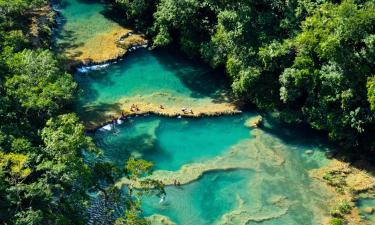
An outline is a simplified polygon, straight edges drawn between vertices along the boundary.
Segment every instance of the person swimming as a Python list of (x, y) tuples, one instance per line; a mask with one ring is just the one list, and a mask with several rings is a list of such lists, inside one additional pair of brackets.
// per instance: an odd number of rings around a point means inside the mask
[(160, 199), (159, 203), (163, 203), (165, 201), (166, 197), (165, 195), (162, 195)]

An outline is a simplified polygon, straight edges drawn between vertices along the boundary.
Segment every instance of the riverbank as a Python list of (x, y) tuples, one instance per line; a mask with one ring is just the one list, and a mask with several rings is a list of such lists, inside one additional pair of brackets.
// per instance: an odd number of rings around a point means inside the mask
[[(258, 193), (253, 193), (260, 196), (261, 190), (267, 187), (269, 183), (280, 183), (291, 189), (281, 195), (267, 196), (266, 204), (260, 199), (253, 198), (249, 201), (240, 196), (236, 199), (238, 207), (222, 215), (221, 223), (245, 224), (252, 221), (257, 222), (278, 219), (288, 214), (295, 203), (288, 198), (289, 194), (298, 201), (301, 211), (305, 211), (304, 206), (315, 215), (316, 221), (324, 220), (328, 211), (310, 204), (315, 193), (304, 195), (316, 184), (309, 184), (310, 179), (305, 179), (305, 174), (294, 174), (294, 171), (306, 171), (304, 167), (297, 163), (293, 165), (292, 157), (286, 157), (290, 149), (283, 147), (284, 142), (272, 140), (263, 130), (255, 129), (252, 134), (255, 138), (254, 140), (245, 140), (231, 147), (228, 152), (203, 162), (185, 164), (177, 171), (157, 170), (150, 178), (163, 181), (168, 186), (174, 185), (176, 180), (182, 185), (187, 185), (200, 182), (201, 178), (210, 172), (221, 171), (226, 173), (240, 169), (256, 171), (258, 174), (247, 188), (252, 189), (257, 187)], [(162, 84), (156, 91), (155, 76), (155, 67), (150, 70), (139, 70), (134, 73), (143, 80), (129, 79), (129, 70), (132, 66), (120, 68), (112, 78), (103, 79), (101, 84), (90, 86), (87, 91), (93, 101), (83, 105), (83, 109), (80, 113), (88, 130), (94, 130), (108, 123), (121, 123), (129, 117), (147, 114), (154, 114), (167, 117), (191, 117), (214, 116), (241, 113), (240, 107), (225, 94), (212, 99), (210, 95), (201, 95), (203, 91), (196, 88), (194, 83), (188, 83), (195, 77), (181, 75), (181, 70), (177, 71), (176, 79), (168, 83), (173, 90), (169, 93)], [(71, 65), (92, 65), (116, 60), (126, 54), (129, 49), (143, 45), (147, 42), (142, 35), (132, 34), (133, 32), (125, 28), (115, 26), (104, 21), (97, 21), (92, 15), (99, 15), (95, 13), (85, 18), (78, 24), (68, 24), (68, 31), (73, 31), (72, 37), (79, 37), (83, 42), (74, 40), (65, 53), (72, 63)], [(356, 209), (354, 205), (351, 213), (343, 216), (351, 224), (360, 224), (360, 219)], [(259, 126), (262, 117), (248, 120), (245, 125), (253, 128)], [(352, 182), (354, 187), (359, 185), (357, 180), (364, 180), (358, 172), (345, 182)], [(81, 24), (86, 24), (89, 29), (99, 31), (91, 33), (84, 31), (80, 34), (80, 29), (87, 28)], [(325, 171), (323, 175), (316, 175), (319, 181), (327, 182), (324, 175), (331, 172)], [(317, 198), (327, 200), (322, 196), (333, 193), (338, 190), (331, 189)], [(125, 178), (118, 183), (118, 187), (129, 184), (129, 180)], [(309, 150), (305, 157), (314, 157), (319, 154)], [(161, 75), (159, 83), (166, 83), (171, 80)], [(121, 80), (119, 71), (126, 71), (126, 79)], [(169, 62), (162, 65), (166, 68), (178, 67)], [(104, 85), (109, 88), (102, 92), (112, 93), (110, 95), (100, 95)], [(124, 86), (128, 83), (133, 83), (128, 87), (120, 89), (114, 83)], [(124, 90), (140, 86), (137, 90), (128, 93)], [(294, 192), (305, 197), (300, 199), (288, 192)], [(171, 222), (166, 216), (155, 220)], [(339, 196), (335, 196), (331, 202), (344, 199)], [(122, 98), (116, 99), (112, 95), (115, 91)], [(150, 60), (144, 60), (142, 64), (142, 69), (146, 64), (150, 64)], [(180, 96), (182, 87), (189, 89)], [(276, 175), (279, 170), (284, 170), (285, 174)], [(148, 82), (152, 84), (146, 87), (140, 85)], [(203, 86), (211, 82), (204, 79)], [(283, 184), (287, 180), (295, 185)], [(270, 168), (274, 169), (272, 173), (265, 172)], [(349, 196), (346, 200), (352, 202), (353, 198)], [(119, 135), (111, 131), (109, 135)], [(325, 190), (319, 186), (318, 191)], [(248, 204), (255, 201), (256, 205)], [(145, 93), (149, 88), (151, 93)], [(146, 77), (147, 73), (153, 76)], [(265, 209), (264, 204), (270, 207)], [(302, 166), (297, 169), (295, 165)], [(263, 186), (257, 186), (262, 182)], [(294, 191), (292, 186), (297, 187)], [(75, 27), (79, 29), (70, 29)], [(154, 77), (153, 81), (150, 77)]]

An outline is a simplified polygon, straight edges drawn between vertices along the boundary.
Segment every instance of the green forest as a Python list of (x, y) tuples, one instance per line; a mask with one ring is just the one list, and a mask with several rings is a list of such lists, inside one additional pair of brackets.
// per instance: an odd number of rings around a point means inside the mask
[[(153, 47), (177, 46), (190, 57), (202, 59), (214, 68), (222, 69), (229, 78), (234, 95), (246, 103), (273, 114), (281, 120), (290, 123), (306, 124), (327, 134), (330, 139), (338, 144), (343, 151), (374, 156), (375, 147), (375, 0), (369, 0), (195, 0), (108, 0), (123, 21), (150, 37)], [(77, 84), (64, 66), (65, 58), (51, 50), (53, 21), (45, 26), (39, 34), (41, 41), (35, 42), (30, 27), (34, 15), (41, 13), (39, 9), (50, 3), (46, 0), (0, 0), (0, 223), (12, 225), (47, 224), (86, 224), (89, 201), (88, 190), (101, 190), (109, 200), (121, 194), (113, 185), (117, 179), (125, 175), (134, 180), (147, 176), (153, 165), (145, 160), (129, 159), (126, 168), (120, 170), (108, 163), (91, 163), (84, 160), (84, 154), (100, 157), (101, 153), (90, 137), (85, 135), (85, 128), (70, 107), (77, 93)], [(142, 217), (138, 198), (129, 187), (126, 214), (115, 220), (109, 206), (107, 220), (118, 225), (125, 224), (148, 224)], [(149, 180), (143, 184), (162, 191), (163, 185), (157, 181)]]

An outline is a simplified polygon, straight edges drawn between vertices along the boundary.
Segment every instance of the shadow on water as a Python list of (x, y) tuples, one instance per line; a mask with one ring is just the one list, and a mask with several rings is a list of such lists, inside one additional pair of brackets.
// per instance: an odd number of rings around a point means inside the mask
[(106, 121), (110, 118), (104, 114), (109, 111), (120, 112), (121, 110), (119, 104), (115, 103), (102, 103), (99, 105), (82, 106), (81, 104), (77, 103), (76, 106), (76, 110), (78, 115), (84, 120), (85, 124), (91, 127), (96, 127), (100, 124), (96, 124), (95, 121)]
[(133, 25), (127, 22), (124, 15), (124, 10), (123, 12), (120, 8), (114, 7), (112, 7), (109, 3), (100, 13), (107, 19), (112, 21), (120, 25), (121, 26), (129, 28), (134, 28)]
[(99, 83), (104, 86), (116, 86), (116, 77), (124, 76), (133, 66), (145, 65), (150, 62), (150, 57), (157, 60), (158, 64), (162, 66), (163, 70), (172, 72), (192, 93), (189, 97), (200, 98), (210, 97), (214, 99), (213, 101), (218, 103), (228, 101), (223, 94), (227, 83), (224, 77), (203, 64), (194, 62), (178, 55), (178, 52), (171, 52), (168, 50), (156, 50), (151, 52), (143, 49), (140, 49), (134, 52), (128, 53), (124, 60), (116, 64), (112, 64), (109, 68), (97, 71), (91, 71), (87, 74), (77, 73), (75, 77), (84, 93), (82, 96), (85, 102), (95, 102), (99, 95), (98, 90), (95, 90), (92, 84), (95, 83)]
[(280, 119), (273, 117), (269, 114), (265, 115), (264, 114), (265, 120), (269, 123), (269, 127), (268, 125), (262, 126), (262, 130), (278, 138), (287, 144), (301, 146), (301, 145), (311, 147), (318, 146), (322, 148), (334, 148), (335, 144), (329, 142), (328, 138), (326, 133), (319, 131), (314, 130), (306, 124), (290, 124), (280, 121)]
[[(95, 131), (92, 135), (97, 146), (103, 150), (105, 159), (113, 163), (120, 168), (122, 168), (129, 157), (132, 156), (136, 158), (141, 158), (145, 159), (154, 163), (159, 162), (162, 158), (162, 161), (167, 161), (171, 160), (171, 156), (166, 152), (163, 149), (160, 145), (157, 139), (154, 135), (145, 133), (137, 134), (133, 137), (134, 131), (130, 135), (128, 130), (123, 128), (131, 127), (132, 122), (126, 121), (121, 125), (117, 125), (110, 131)], [(156, 127), (154, 132), (157, 132), (158, 127)], [(124, 134), (127, 138), (121, 138)], [(147, 121), (150, 118), (146, 118)]]
[(163, 50), (155, 50), (151, 52), (163, 67), (167, 70), (173, 71), (183, 84), (190, 89), (193, 93), (191, 97), (198, 98), (210, 96), (211, 97), (223, 90), (227, 82), (225, 78), (225, 75), (217, 71), (212, 70), (210, 67), (196, 60), (188, 59), (182, 52), (169, 49)]
[(57, 5), (58, 5), (61, 10), (63, 10), (69, 7), (71, 4), (69, 1), (65, 0), (53, 0), (52, 3), (52, 4)]
[[(58, 13), (57, 16), (58, 26), (56, 31), (54, 31), (54, 36), (53, 34), (54, 42), (54, 50), (60, 54), (64, 52), (65, 50), (70, 49), (74, 49), (83, 46), (84, 44), (83, 42), (79, 43), (77, 43), (77, 31), (73, 31), (65, 30), (64, 28), (69, 18), (67, 18), (62, 14), (64, 13)], [(59, 9), (64, 10), (65, 10), (69, 7), (73, 7), (72, 6), (71, 2), (64, 0), (57, 0), (52, 3), (56, 5), (57, 5)], [(77, 57), (81, 55), (83, 53), (77, 51), (73, 57)]]
[(103, 1), (101, 0), (77, 0), (77, 2), (85, 4), (103, 4), (104, 5)]
[[(122, 138), (120, 142), (110, 144), (109, 148), (106, 143), (96, 142), (97, 146), (103, 150), (105, 159), (115, 164), (118, 168), (122, 168), (125, 164), (129, 157), (133, 154), (133, 156), (137, 158), (137, 155), (134, 155), (135, 152), (138, 153), (141, 158), (147, 158), (148, 153), (155, 150), (155, 144), (156, 140), (152, 136), (147, 134), (145, 134), (135, 137), (124, 140)], [(102, 135), (116, 135), (107, 132)]]
[(94, 88), (92, 84), (99, 83), (106, 86), (112, 86), (116, 84), (115, 77), (121, 75), (126, 68), (120, 70), (117, 68), (121, 67), (120, 63), (118, 64), (111, 64), (110, 68), (106, 68), (96, 71), (91, 71), (87, 73), (82, 73), (77, 71), (74, 75), (74, 79), (77, 81), (79, 90), (78, 99), (76, 100), (77, 104), (85, 105), (97, 101), (100, 95), (99, 92), (100, 90)]

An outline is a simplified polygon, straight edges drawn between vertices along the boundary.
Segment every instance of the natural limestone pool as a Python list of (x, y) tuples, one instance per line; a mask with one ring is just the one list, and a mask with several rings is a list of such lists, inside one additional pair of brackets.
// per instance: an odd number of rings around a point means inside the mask
[(150, 116), (132, 118), (126, 119), (123, 124), (117, 126), (112, 130), (99, 129), (94, 135), (94, 140), (96, 140), (98, 146), (105, 150), (105, 155), (108, 159), (121, 167), (130, 155), (138, 158), (140, 157), (154, 162), (156, 169), (171, 170), (176, 170), (185, 164), (207, 160), (220, 154), (245, 138), (251, 139), (249, 129), (244, 126), (245, 116), (238, 116), (218, 118), (186, 119), (167, 118)]
[[(226, 94), (224, 82), (220, 76), (201, 63), (189, 60), (177, 54), (163, 50), (153, 51), (140, 49), (135, 52), (129, 53), (124, 60), (98, 70), (87, 67), (80, 68), (76, 75), (76, 79), (81, 87), (81, 97), (77, 105), (80, 113), (86, 124), (90, 128), (109, 120), (113, 117), (118, 117), (122, 112), (131, 113), (137, 113), (129, 111), (132, 105), (136, 105), (138, 109), (138, 113), (151, 112), (163, 115), (172, 116), (177, 116), (181, 114), (184, 116), (198, 116), (203, 113), (206, 114), (214, 114), (218, 113), (229, 114), (237, 111)], [(191, 109), (192, 113), (188, 111), (184, 113), (180, 110), (184, 108)]]
[[(240, 115), (194, 119), (184, 118), (166, 118), (154, 116), (142, 116), (126, 119), (121, 125), (117, 125), (110, 130), (103, 128), (93, 134), (94, 139), (99, 147), (103, 148), (105, 158), (121, 167), (129, 155), (144, 158), (155, 163), (156, 167), (154, 178), (163, 181), (167, 184), (173, 184), (173, 180), (179, 181), (183, 184), (180, 188), (172, 185), (166, 187), (167, 196), (165, 201), (160, 204), (160, 198), (153, 196), (146, 197), (144, 204), (145, 215), (161, 214), (177, 224), (271, 224), (275, 225), (288, 224), (304, 224), (308, 225), (320, 224), (328, 210), (327, 201), (331, 196), (329, 191), (320, 183), (312, 179), (309, 175), (310, 170), (326, 165), (330, 161), (325, 158), (326, 146), (322, 145), (322, 139), (302, 129), (289, 129), (269, 124), (265, 124), (265, 131), (245, 127), (246, 120), (255, 116), (250, 113), (244, 113)], [(306, 150), (312, 150), (313, 154), (307, 154)], [(199, 169), (199, 174), (194, 173)]]
[[(144, 216), (151, 217), (154, 224), (162, 224), (203, 225), (207, 224), (318, 225), (328, 217), (329, 203), (333, 196), (327, 186), (310, 176), (310, 171), (326, 166), (330, 161), (324, 155), (329, 149), (322, 138), (307, 129), (285, 127), (265, 117), (262, 128), (249, 127), (249, 122), (259, 115), (255, 112), (247, 111), (241, 112), (228, 93), (226, 81), (222, 80), (223, 76), (201, 63), (190, 60), (178, 53), (168, 50), (159, 50), (151, 51), (143, 49), (132, 52), (116, 63), (90, 67), (79, 67), (75, 74), (80, 90), (75, 109), (82, 119), (98, 147), (103, 150), (104, 158), (122, 168), (129, 156), (146, 159), (156, 164), (152, 178), (163, 181), (167, 185), (165, 201), (161, 202), (157, 196), (146, 196), (143, 202)], [(59, 6), (64, 20), (56, 42), (66, 47), (69, 56), (79, 61), (92, 57), (92, 61), (117, 58), (111, 46), (103, 47), (103, 40), (116, 40), (127, 30), (107, 18), (105, 5), (97, 1), (75, 0), (62, 0)], [(120, 187), (127, 182), (125, 178), (116, 184)], [(182, 184), (178, 188), (173, 185), (175, 179)], [(117, 120), (123, 113), (125, 118)], [(104, 125), (113, 119), (114, 123)]]

